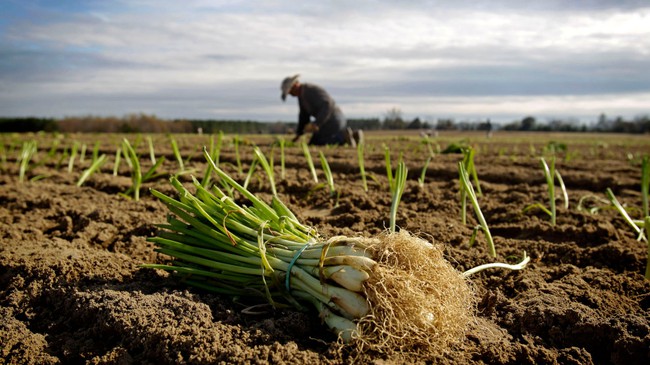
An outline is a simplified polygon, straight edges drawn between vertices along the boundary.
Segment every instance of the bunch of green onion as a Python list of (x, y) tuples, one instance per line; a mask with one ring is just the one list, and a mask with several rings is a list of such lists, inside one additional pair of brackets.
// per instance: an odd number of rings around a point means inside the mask
[(363, 285), (377, 264), (366, 252), (366, 243), (372, 240), (360, 238), (334, 237), (325, 241), (312, 229), (300, 223), (292, 212), (275, 195), (270, 205), (259, 199), (218, 167), (207, 152), (203, 154), (223, 184), (228, 185), (249, 201), (251, 205), (242, 205), (215, 185), (208, 189), (193, 177), (192, 193), (175, 176), (169, 180), (178, 193), (178, 200), (152, 189), (152, 194), (161, 200), (173, 214), (168, 215), (167, 223), (159, 225), (161, 232), (150, 240), (158, 246), (157, 251), (175, 258), (170, 264), (148, 264), (143, 267), (170, 271), (182, 276), (185, 282), (196, 287), (225, 295), (257, 297), (264, 299), (275, 308), (291, 306), (301, 309), (310, 304), (316, 308), (324, 322), (346, 342), (353, 338), (356, 327), (355, 321), (369, 314), (369, 305), (363, 294)]

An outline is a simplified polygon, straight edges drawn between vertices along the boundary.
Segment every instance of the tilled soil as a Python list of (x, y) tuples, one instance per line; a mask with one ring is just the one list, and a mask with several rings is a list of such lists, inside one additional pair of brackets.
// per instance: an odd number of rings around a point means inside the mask
[[(130, 168), (122, 163), (115, 177), (113, 171), (114, 154), (122, 135), (60, 135), (59, 153), (74, 140), (88, 143), (88, 155), (68, 173), (67, 159), (59, 163), (57, 156), (47, 159), (54, 136), (18, 136), (39, 140), (39, 152), (21, 184), (16, 156), (21, 148), (6, 134), (3, 139), (8, 160), (0, 162), (0, 325), (0, 363), (15, 364), (276, 363), (345, 364), (353, 359), (362, 363), (411, 363), (414, 359), (372, 353), (358, 354), (334, 344), (335, 338), (314, 314), (285, 309), (252, 314), (242, 310), (249, 304), (187, 287), (164, 272), (138, 268), (141, 263), (165, 263), (167, 258), (154, 252), (154, 245), (146, 240), (157, 233), (156, 223), (163, 223), (168, 210), (147, 191), (150, 187), (173, 194), (165, 175), (145, 184), (140, 202), (118, 195), (131, 187)], [(515, 263), (526, 251), (532, 261), (524, 271), (486, 270), (469, 278), (476, 296), (476, 319), (459, 342), (445, 353), (430, 354), (419, 359), (422, 363), (479, 364), (639, 364), (650, 363), (650, 281), (643, 278), (648, 249), (616, 211), (606, 208), (604, 189), (611, 188), (633, 217), (641, 218), (640, 155), (650, 152), (649, 136), (510, 134), (497, 133), (491, 140), (480, 134), (445, 135), (431, 139), (434, 150), (467, 140), (477, 151), (475, 160), (482, 193), (480, 204), (496, 243), (497, 261)], [(316, 228), (323, 235), (375, 236), (387, 228), (391, 200), (386, 177), (383, 143), (391, 148), (394, 166), (400, 151), (410, 171), (396, 222), (401, 228), (444, 246), (446, 257), (459, 272), (492, 261), (481, 233), (472, 247), (468, 244), (476, 219), (468, 206), (468, 225), (461, 225), (457, 165), (460, 154), (435, 154), (428, 167), (423, 186), (417, 182), (429, 151), (421, 137), (366, 133), (366, 163), (369, 191), (362, 190), (356, 150), (349, 147), (311, 148), (322, 183), (324, 179), (316, 151), (326, 154), (339, 195), (338, 200), (313, 181), (299, 146), (287, 147), (285, 178), (280, 177), (279, 148), (270, 149), (271, 136), (247, 136), (238, 148), (244, 173), (237, 172), (237, 162), (232, 136), (225, 136), (220, 165), (242, 181), (253, 157), (250, 143), (255, 142), (274, 158), (279, 195), (302, 221)], [(569, 207), (565, 208), (558, 190), (557, 224), (552, 227), (548, 216), (539, 209), (523, 210), (539, 202), (548, 207), (548, 197), (539, 159), (549, 142), (566, 143), (567, 150), (558, 153), (557, 166), (568, 191)], [(205, 169), (200, 148), (209, 141), (207, 136), (177, 136), (187, 167), (200, 177)], [(80, 188), (75, 183), (88, 163), (94, 141), (101, 141), (99, 153), (107, 153), (109, 162)], [(161, 169), (167, 174), (179, 172), (166, 135), (155, 137), (156, 153), (167, 158)], [(251, 179), (250, 189), (267, 201), (271, 194), (266, 178), (260, 170)], [(151, 166), (145, 141), (140, 146), (143, 168)], [(595, 213), (578, 207), (601, 207)]]

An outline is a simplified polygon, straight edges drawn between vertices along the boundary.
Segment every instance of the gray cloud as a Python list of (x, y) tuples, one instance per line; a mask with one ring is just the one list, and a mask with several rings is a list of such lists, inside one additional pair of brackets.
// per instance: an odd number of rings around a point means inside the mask
[[(354, 116), (379, 116), (390, 105), (401, 106), (407, 114), (431, 114), (442, 109), (462, 115), (461, 103), (475, 115), (488, 114), (513, 115), (512, 110), (494, 111), (494, 105), (507, 104), (514, 100), (539, 101), (539, 111), (565, 113), (566, 100), (578, 97), (585, 106), (576, 115), (597, 114), (599, 108), (639, 113), (638, 95), (650, 93), (649, 25), (650, 5), (645, 1), (458, 1), (378, 1), (297, 3), (281, 1), (216, 3), (208, 0), (178, 3), (170, 1), (125, 1), (121, 7), (111, 7), (101, 2), (74, 12), (49, 8), (32, 9), (33, 18), (6, 21), (0, 39), (0, 110), (10, 115), (120, 114), (141, 111), (165, 117), (295, 119), (296, 108), (293, 102), (283, 104), (279, 102), (278, 84), (287, 74), (302, 73), (305, 80), (323, 84)], [(605, 104), (603, 97), (621, 102)]]

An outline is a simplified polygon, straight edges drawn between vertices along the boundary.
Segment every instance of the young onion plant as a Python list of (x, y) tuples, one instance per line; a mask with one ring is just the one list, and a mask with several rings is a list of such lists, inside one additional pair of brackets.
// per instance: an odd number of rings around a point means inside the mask
[(140, 197), (140, 190), (143, 183), (158, 177), (161, 175), (156, 173), (157, 169), (161, 166), (165, 159), (162, 155), (149, 170), (143, 174), (141, 166), (139, 161), (139, 157), (134, 148), (125, 137), (122, 144), (122, 150), (125, 156), (125, 159), (130, 162), (131, 170), (132, 185), (128, 190), (119, 194), (128, 197), (133, 197), (134, 200), (138, 201)]
[[(645, 240), (647, 244), (647, 258), (645, 274), (646, 279), (650, 280), (650, 216), (646, 216), (642, 219), (636, 220), (631, 217), (623, 206), (618, 200), (610, 188), (606, 188), (606, 195), (612, 204), (638, 236), (636, 241), (641, 241)], [(646, 195), (645, 199), (647, 199)]]
[(396, 169), (394, 179), (394, 188), (392, 192), (392, 199), (390, 213), (390, 232), (395, 234), (396, 228), (397, 210), (406, 185), (406, 179), (408, 174), (408, 170), (404, 162), (400, 161)]
[(72, 145), (68, 163), (68, 168), (67, 170), (69, 174), (73, 171), (75, 158), (77, 157), (79, 147), (79, 143), (75, 141)]
[[(211, 135), (210, 140), (210, 144), (209, 153), (215, 164), (219, 165), (219, 161), (223, 140), (223, 132), (220, 130), (216, 141), (215, 143), (214, 135)], [(212, 172), (211, 165), (208, 165), (205, 171), (202, 181), (202, 185), (205, 187), (209, 186), (211, 180)]]
[(113, 175), (113, 176), (117, 176), (118, 174), (120, 164), (121, 160), (122, 151), (121, 147), (117, 147), (114, 160)]
[(337, 192), (334, 184), (333, 175), (331, 171), (331, 169), (327, 160), (325, 156), (322, 151), (319, 151), (319, 156), (321, 164), (321, 169), (322, 167), (326, 179), (329, 190), (330, 197), (333, 197), (337, 195)]
[(549, 203), (549, 209), (540, 203), (536, 203), (525, 208), (524, 209), (524, 213), (532, 209), (537, 208), (548, 214), (551, 220), (551, 225), (555, 226), (556, 224), (557, 211), (556, 204), (556, 192), (555, 181), (557, 178), (561, 191), (565, 209), (568, 209), (569, 203), (568, 194), (563, 180), (559, 172), (555, 167), (556, 158), (553, 155), (549, 165), (543, 157), (540, 158), (540, 162), (545, 179), (547, 183), (547, 187)]
[(35, 140), (24, 141), (18, 160), (19, 164), (19, 183), (24, 183), (26, 174), (30, 167), (30, 163), (33, 157), (37, 151), (37, 144)]
[(628, 225), (633, 229), (638, 236), (637, 240), (642, 240), (644, 236), (643, 227), (642, 222), (638, 220), (634, 220), (629, 214), (623, 206), (618, 200), (613, 192), (610, 188), (607, 188), (605, 193), (610, 202), (621, 215)]
[(318, 178), (314, 165), (312, 157), (307, 144), (304, 142), (302, 142), (302, 149), (304, 154), (313, 179), (315, 183), (318, 183)]
[(476, 188), (476, 196), (482, 196), (482, 192), (475, 165), (474, 158), (477, 151), (469, 145), (468, 147), (462, 148), (463, 160), (464, 167), (466, 171), (471, 177), (474, 184)]
[(364, 157), (365, 145), (366, 144), (362, 141), (357, 144), (357, 153), (360, 172), (362, 183), (363, 188), (366, 193), (368, 192), (367, 176), (366, 175)]
[(420, 188), (424, 188), (425, 179), (427, 170), (429, 165), (432, 158), (431, 154), (426, 160), (424, 165), (421, 171), (421, 174), (419, 178), (418, 179), (418, 185), (419, 183)]
[(233, 140), (235, 155), (237, 170), (240, 174), (243, 173), (243, 169), (241, 161), (240, 152), (240, 143), (242, 142), (239, 136), (235, 136), (234, 135)]
[[(384, 150), (385, 164), (388, 183), (391, 194), (394, 194), (396, 189), (398, 188), (395, 175), (393, 173), (391, 159), (391, 152), (388, 146), (384, 144), (383, 146)], [(398, 162), (398, 166), (403, 160), (403, 156), (400, 152)]]
[(86, 143), (82, 143), (81, 145), (81, 149), (79, 155), (79, 162), (82, 163), (85, 161), (85, 157), (87, 150), (87, 145)]
[[(649, 217), (650, 215), (649, 199), (650, 181), (650, 163), (649, 156), (644, 156), (642, 160), (641, 186), (642, 202), (642, 209), (644, 217)], [(648, 235), (646, 237), (650, 238)]]
[[(479, 222), (480, 228), (482, 229), (487, 241), (490, 256), (496, 257), (496, 252), (492, 236), (478, 202), (477, 196), (471, 183), (469, 175), (463, 162), (458, 162), (459, 172), (459, 178), (461, 187), (460, 189), (462, 195), (463, 190), (469, 199), (474, 209), (475, 214)], [(472, 238), (476, 237), (477, 226), (472, 234)], [(470, 245), (474, 243), (471, 241)], [(464, 210), (464, 204), (462, 208)]]
[(179, 173), (181, 173), (185, 171), (185, 166), (176, 139), (170, 134), (169, 136), (172, 149), (174, 155), (179, 165)]
[(644, 223), (646, 235), (647, 243), (647, 258), (645, 274), (645, 278), (650, 281), (650, 216), (646, 216), (644, 219)]
[(156, 158), (155, 153), (153, 140), (151, 136), (149, 134), (147, 137), (147, 140), (149, 148), (149, 152), (152, 165), (155, 165), (156, 163)]
[(100, 142), (98, 141), (96, 141), (93, 147), (92, 155), (91, 164), (96, 162), (96, 161), (100, 156), (99, 157)]
[(106, 161), (106, 156), (107, 155), (103, 154), (96, 158), (86, 170), (84, 170), (76, 184), (79, 187), (83, 185), (96, 171), (100, 170)]

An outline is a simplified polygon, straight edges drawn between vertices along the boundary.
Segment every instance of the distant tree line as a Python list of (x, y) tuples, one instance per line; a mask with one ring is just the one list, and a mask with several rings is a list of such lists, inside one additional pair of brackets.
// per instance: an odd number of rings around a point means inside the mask
[(59, 127), (56, 120), (52, 118), (23, 117), (21, 118), (9, 118), (5, 117), (0, 119), (0, 132), (19, 132), (58, 131)]
[(595, 132), (626, 133), (650, 133), (650, 115), (644, 115), (638, 116), (630, 120), (626, 120), (620, 116), (613, 118), (608, 118), (605, 114), (601, 114), (595, 124), (588, 125), (574, 120), (567, 120), (553, 119), (545, 123), (538, 122), (534, 116), (528, 116), (520, 120), (503, 125), (501, 129), (506, 130), (533, 131), (551, 131), (574, 132), (584, 132), (588, 131)]
[[(262, 122), (247, 120), (199, 120), (187, 119), (165, 120), (152, 115), (142, 114), (130, 114), (120, 118), (94, 116), (66, 117), (62, 119), (30, 117), (0, 118), (0, 132), (31, 132), (44, 131), (100, 133), (195, 133), (200, 132), (211, 134), (220, 131), (231, 134), (237, 133), (246, 134), (283, 134), (292, 133), (296, 127), (296, 122)], [(610, 132), (615, 133), (650, 133), (650, 115), (642, 115), (629, 120), (619, 116), (610, 119), (602, 113), (594, 123), (588, 124), (571, 119), (566, 120), (554, 119), (541, 123), (533, 115), (501, 125), (493, 125), (490, 120), (472, 121), (456, 121), (450, 118), (440, 118), (434, 122), (424, 121), (417, 117), (409, 121), (404, 119), (400, 110), (394, 107), (386, 113), (383, 119), (377, 118), (368, 118), (348, 119), (348, 127), (353, 129), (374, 130), (403, 130), (407, 129), (422, 130), (437, 130), (441, 131), (458, 130), (462, 131), (498, 129), (512, 131)]]
[(199, 132), (208, 133), (216, 133), (220, 131), (227, 133), (240, 133), (244, 134), (259, 133), (288, 133), (295, 129), (297, 123), (287, 123), (281, 122), (271, 123), (246, 120), (195, 120), (187, 119), (165, 120), (152, 115), (142, 114), (130, 114), (120, 118), (116, 117), (85, 116), (77, 117), (67, 117), (58, 120), (51, 118), (21, 117), (12, 118), (8, 117), (0, 118), (0, 132), (34, 132), (41, 131), (69, 133), (73, 132), (90, 133), (195, 133)]

